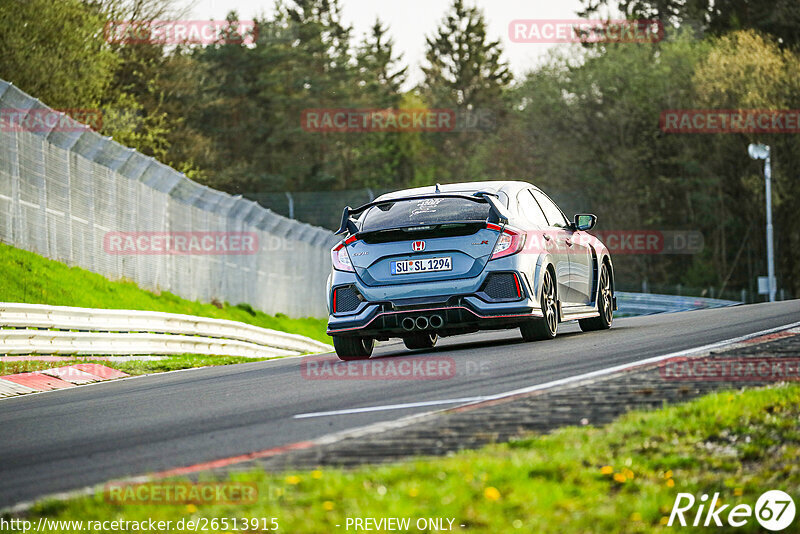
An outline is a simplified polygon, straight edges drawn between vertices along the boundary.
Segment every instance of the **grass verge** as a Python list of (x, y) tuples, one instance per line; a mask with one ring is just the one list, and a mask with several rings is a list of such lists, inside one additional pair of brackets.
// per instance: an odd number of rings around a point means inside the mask
[[(790, 384), (754, 390), (715, 393), (687, 403), (649, 412), (632, 412), (603, 427), (571, 427), (441, 459), (423, 459), (395, 465), (344, 470), (329, 469), (271, 474), (255, 471), (235, 475), (236, 480), (257, 482), (261, 499), (252, 505), (116, 506), (104, 502), (101, 492), (93, 497), (38, 503), (28, 516), (33, 520), (41, 516), (70, 520), (145, 519), (170, 520), (208, 518), (277, 518), (281, 532), (306, 533), (345, 531), (347, 517), (411, 517), (413, 525), (417, 518), (454, 518), (455, 531), (490, 533), (507, 532), (649, 532), (675, 529), (665, 525), (678, 491), (695, 494), (719, 492), (723, 504), (745, 503), (754, 506), (759, 495), (769, 489), (782, 489), (797, 499), (800, 482), (800, 384)], [(747, 525), (736, 532), (759, 532), (759, 524), (751, 517)], [(785, 532), (797, 532), (797, 522)]]
[(271, 315), (255, 310), (247, 304), (231, 305), (227, 303), (217, 305), (186, 300), (168, 292), (155, 293), (139, 288), (135, 283), (128, 281), (111, 281), (100, 275), (78, 267), (70, 267), (63, 263), (45, 258), (36, 254), (0, 243), (0, 302), (12, 302), (97, 308), (143, 310), (186, 314), (238, 321), (258, 326), (303, 335), (329, 344), (333, 341), (326, 335), (326, 320), (315, 318), (293, 319), (281, 314)]
[(132, 375), (139, 375), (193, 368), (236, 364), (268, 360), (274, 358), (252, 358), (188, 354), (172, 355), (160, 360), (153, 360), (111, 361), (96, 357), (73, 358), (57, 361), (40, 361), (36, 360), (16, 361), (6, 361), (0, 360), (0, 376), (28, 372), (32, 372), (82, 363), (95, 363), (119, 370)]

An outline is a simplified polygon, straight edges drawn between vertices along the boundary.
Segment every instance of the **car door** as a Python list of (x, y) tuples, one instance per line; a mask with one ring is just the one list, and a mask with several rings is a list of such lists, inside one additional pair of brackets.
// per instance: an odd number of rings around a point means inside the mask
[[(535, 239), (535, 246), (550, 254), (553, 259), (556, 275), (559, 298), (564, 305), (570, 304), (570, 277), (569, 248), (566, 243), (569, 236), (556, 218), (550, 218), (535, 197), (538, 190), (532, 189), (523, 192), (520, 207), (525, 203), (532, 202), (525, 210), (537, 218), (540, 229), (530, 238)], [(531, 215), (525, 215), (530, 219)]]
[(553, 201), (542, 192), (538, 190), (532, 190), (533, 195), (547, 218), (551, 228), (556, 232), (555, 238), (567, 259), (568, 266), (566, 270), (568, 274), (564, 282), (565, 290), (562, 294), (562, 304), (569, 306), (587, 305), (590, 301), (590, 287), (592, 275), (591, 265), (591, 254), (585, 239), (580, 233), (573, 230), (571, 225), (563, 213)]
[(570, 286), (573, 293), (575, 303), (582, 305), (590, 305), (593, 297), (591, 293), (591, 289), (594, 275), (591, 250), (588, 244), (588, 234), (578, 231), (574, 231), (570, 239), (571, 245), (571, 251), (569, 255), (570, 261)]

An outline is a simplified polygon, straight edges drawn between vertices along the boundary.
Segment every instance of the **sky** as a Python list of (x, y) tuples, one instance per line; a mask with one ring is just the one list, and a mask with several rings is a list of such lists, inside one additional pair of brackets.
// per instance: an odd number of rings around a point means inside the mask
[[(424, 61), (425, 37), (434, 34), (453, 0), (341, 0), (344, 21), (353, 26), (355, 38), (359, 42), (378, 16), (388, 26), (397, 52), (403, 52), (403, 63), (411, 66), (409, 83), (414, 84), (421, 79), (420, 66)], [(516, 19), (574, 19), (581, 6), (580, 0), (472, 0), (483, 12), (487, 21), (489, 38), (501, 40), (506, 58), (516, 78), (536, 66), (549, 47), (567, 45), (512, 43), (508, 36), (508, 23)], [(185, 0), (186, 5), (192, 5), (188, 18), (197, 19), (224, 19), (229, 11), (236, 10), (240, 19), (248, 20), (260, 15), (269, 15), (273, 10), (274, 0), (189, 0)]]

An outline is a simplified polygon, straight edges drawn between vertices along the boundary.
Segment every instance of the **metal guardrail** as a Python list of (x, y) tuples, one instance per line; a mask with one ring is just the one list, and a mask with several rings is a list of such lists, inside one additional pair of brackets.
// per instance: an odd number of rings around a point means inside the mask
[(332, 346), (303, 336), (272, 330), (234, 321), (152, 311), (98, 309), (11, 303), (0, 303), (0, 354), (173, 354), (192, 353), (252, 357), (282, 356), (312, 352), (326, 352), (332, 350)]
[(647, 315), (659, 313), (666, 313), (732, 306), (743, 303), (736, 301), (699, 297), (642, 293), (616, 292), (618, 311), (625, 315)]
[[(332, 346), (303, 336), (263, 328), (235, 321), (161, 312), (128, 310), (84, 308), (13, 303), (0, 303), (0, 354), (180, 354), (187, 353), (249, 357), (270, 357), (332, 351)], [(730, 306), (742, 303), (736, 301), (668, 295), (616, 292), (619, 312), (625, 315), (643, 315)]]

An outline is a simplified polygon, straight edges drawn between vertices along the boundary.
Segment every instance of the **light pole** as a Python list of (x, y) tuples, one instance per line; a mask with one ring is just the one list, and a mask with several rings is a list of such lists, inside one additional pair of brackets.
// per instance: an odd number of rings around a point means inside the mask
[(775, 302), (776, 286), (774, 272), (773, 230), (772, 219), (771, 184), (771, 171), (770, 146), (762, 144), (750, 144), (748, 147), (748, 153), (751, 158), (756, 160), (765, 159), (765, 164), (764, 168), (766, 195), (766, 227), (767, 249), (768, 272), (769, 302)]

